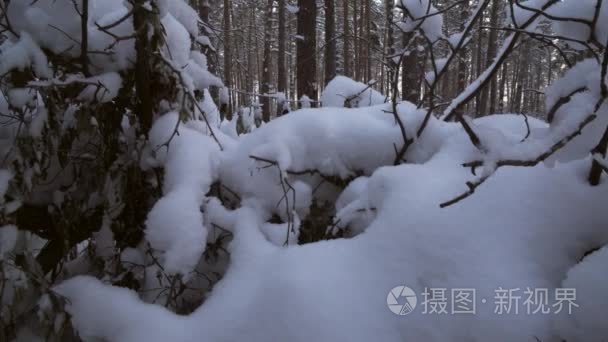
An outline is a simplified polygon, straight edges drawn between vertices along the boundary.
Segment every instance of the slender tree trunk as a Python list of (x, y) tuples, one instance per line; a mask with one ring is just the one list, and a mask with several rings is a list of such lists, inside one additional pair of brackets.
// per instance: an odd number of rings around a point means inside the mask
[[(497, 52), (498, 42), (498, 34), (497, 30), (490, 30), (489, 35), (488, 44), (488, 48), (486, 60), (486, 68), (490, 66), (493, 62)], [(491, 80), (488, 88), (484, 89), (484, 93), (487, 101), (489, 97), (489, 102), (488, 113), (495, 113), (496, 109), (497, 80), (495, 75)], [(499, 26), (499, 20), (500, 8), (501, 8), (499, 0), (493, 0), (491, 8), (491, 16), (490, 21), (492, 25)]]
[(357, 41), (359, 41), (358, 48), (357, 57), (358, 55), (357, 62), (357, 72), (359, 81), (364, 81), (365, 75), (363, 66), (365, 61), (364, 60), (365, 42), (362, 38), (364, 37), (364, 29), (365, 7), (363, 2), (368, 0), (361, 0), (360, 4), (361, 8), (359, 12), (358, 25)]
[(315, 1), (307, 0), (298, 0), (299, 10), (297, 16), (298, 25), (297, 30), (298, 37), (297, 44), (297, 77), (298, 99), (305, 95), (312, 100), (317, 100), (317, 86), (315, 81), (317, 69), (316, 64), (316, 25), (317, 7)]
[(525, 104), (522, 100), (524, 99), (523, 95), (523, 91), (527, 85), (528, 59), (528, 55), (525, 51), (528, 45), (524, 44), (521, 47), (519, 63), (518, 68), (518, 83), (516, 87), (515, 98), (515, 110), (517, 113), (526, 112)]
[(364, 65), (365, 81), (368, 82), (372, 79), (371, 66), (371, 43), (372, 39), (371, 24), (371, 0), (365, 0), (365, 35), (366, 39), (365, 50), (365, 54)]
[[(457, 68), (456, 73), (457, 77), (456, 88), (456, 93), (461, 93), (466, 88), (467, 80), (467, 54), (468, 48), (464, 47), (461, 52), (461, 54), (458, 58)], [(468, 0), (463, 6), (461, 13), (460, 20), (461, 21), (459, 29), (460, 32), (464, 32), (466, 23), (469, 15)], [(456, 117), (460, 116), (463, 112), (464, 108), (457, 110)]]
[[(386, 57), (394, 55), (394, 50), (393, 46), (394, 42), (393, 37), (393, 27), (392, 23), (393, 19), (393, 10), (394, 0), (385, 0), (386, 20), (386, 30), (385, 45)], [(392, 82), (393, 76), (394, 63), (391, 57), (387, 59), (388, 68), (381, 67), (383, 70), (386, 69), (386, 86), (384, 86), (386, 95), (390, 97), (390, 83)]]
[(89, 77), (90, 75), (89, 69), (88, 48), (88, 29), (89, 9), (88, 0), (82, 0), (81, 21), (81, 43), (80, 60), (82, 67), (82, 71), (85, 76)]
[(505, 96), (506, 80), (507, 82), (508, 74), (508, 65), (505, 61), (502, 66), (500, 82), (500, 86), (498, 94), (499, 94), (498, 103), (498, 112), (500, 113), (504, 113), (505, 108), (506, 108), (504, 100)]
[[(223, 27), (224, 31), (224, 83), (226, 87), (230, 87), (232, 82), (232, 77), (231, 36), (231, 0), (224, 0), (224, 7), (223, 11), (224, 17), (224, 23)], [(229, 98), (229, 103), (225, 104), (225, 108), (222, 109), (227, 120), (232, 120), (232, 101), (230, 96)]]
[[(267, 4), (264, 31), (264, 41), (263, 64), (263, 72), (261, 86), (261, 93), (266, 95), (270, 93), (271, 73), (271, 40), (272, 18), (272, 13), (274, 2), (274, 0), (267, 0)], [(268, 122), (270, 121), (271, 104), (269, 96), (262, 96), (261, 101), (262, 105), (263, 121)]]
[[(402, 64), (402, 75), (401, 79), (402, 83), (402, 99), (416, 104), (420, 98), (421, 73), (419, 63), (418, 53), (415, 48), (409, 55), (404, 57)], [(408, 34), (404, 34), (403, 39), (404, 45), (408, 40)]]
[[(202, 34), (203, 34), (210, 38), (212, 33), (208, 25), (210, 25), (210, 5), (209, 0), (199, 0), (198, 10), (200, 18), (203, 23), (202, 28)], [(217, 74), (217, 57), (216, 52), (208, 47), (204, 47), (202, 52), (207, 58), (208, 70), (213, 74)], [(209, 90), (212, 98), (217, 99), (219, 94), (217, 87), (211, 87)]]
[(354, 44), (353, 59), (353, 79), (358, 81), (359, 77), (359, 72), (358, 68), (359, 58), (359, 47), (360, 43), (358, 33), (359, 35), (358, 26), (359, 28), (358, 21), (359, 0), (354, 0), (353, 5), (354, 3), (353, 10), (353, 20), (352, 18), (353, 26), (353, 40)]
[(325, 0), (325, 70), (325, 84), (329, 83), (336, 75), (336, 53), (335, 30), (335, 7), (334, 0)]
[[(481, 24), (483, 21), (483, 15), (481, 19), (480, 17), (480, 22), (478, 30), (478, 36), (476, 50), (476, 76), (479, 77), (483, 71), (485, 64), (483, 60), (482, 48), (483, 44), (483, 31), (481, 28)], [(483, 116), (485, 113), (485, 103), (484, 99), (483, 92), (478, 92), (476, 99), (476, 117)]]
[[(278, 47), (278, 53), (277, 57), (278, 61), (277, 66), (278, 79), (277, 82), (277, 91), (283, 93), (287, 98), (287, 87), (286, 62), (285, 58), (286, 54), (286, 34), (285, 11), (285, 0), (278, 0)], [(283, 108), (284, 103), (277, 103), (277, 115), (283, 114)]]
[(350, 42), (349, 17), (349, 0), (343, 0), (343, 30), (344, 34), (343, 39), (343, 59), (344, 63), (343, 70), (344, 76), (351, 77), (351, 70), (350, 66), (351, 60)]
[(149, 34), (149, 23), (146, 19), (147, 11), (143, 6), (144, 0), (138, 0), (140, 6), (136, 6), (133, 15), (133, 25), (137, 35), (135, 39), (136, 60), (135, 69), (135, 87), (137, 100), (136, 107), (136, 113), (139, 119), (141, 130), (142, 133), (147, 135), (151, 127), (154, 112), (153, 95), (150, 79), (148, 75), (152, 74), (149, 55), (153, 49), (151, 45)]
[[(263, 76), (262, 75), (262, 67), (260, 61), (260, 57), (259, 50), (260, 52), (258, 34), (255, 33), (259, 32), (258, 30), (256, 16), (257, 0), (256, 5), (251, 7), (251, 11), (253, 27), (254, 48), (254, 52), (256, 65), (257, 81), (262, 80)], [(256, 93), (255, 88), (251, 93)]]

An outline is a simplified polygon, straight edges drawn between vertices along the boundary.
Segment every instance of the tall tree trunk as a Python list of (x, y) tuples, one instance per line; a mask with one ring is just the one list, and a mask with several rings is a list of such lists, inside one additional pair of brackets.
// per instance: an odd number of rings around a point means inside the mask
[[(385, 0), (386, 29), (385, 42), (385, 57), (389, 57), (394, 54), (394, 50), (393, 46), (394, 42), (393, 37), (393, 29), (392, 25), (393, 17), (393, 10), (394, 0)], [(386, 95), (390, 97), (390, 83), (392, 82), (393, 76), (394, 63), (392, 58), (387, 59), (388, 68), (384, 68), (382, 65), (382, 70), (386, 69), (386, 86), (383, 85)]]
[(361, 0), (360, 4), (361, 8), (359, 12), (358, 25), (357, 23), (358, 31), (356, 38), (358, 42), (357, 61), (357, 73), (359, 81), (364, 81), (364, 77), (365, 77), (363, 65), (365, 57), (364, 58), (365, 42), (366, 41), (362, 40), (363, 36), (364, 28), (365, 6), (363, 6), (363, 2), (368, 0)]
[(350, 66), (351, 60), (350, 42), (349, 17), (349, 0), (343, 0), (343, 30), (344, 34), (343, 39), (343, 60), (344, 64), (343, 69), (344, 76), (351, 77), (351, 70)]
[[(495, 75), (491, 80), (489, 86), (484, 89), (482, 95), (482, 102), (487, 104), (487, 113), (491, 114), (496, 112), (496, 107), (497, 79)], [(498, 43), (498, 34), (497, 30), (490, 30), (489, 33), (487, 54), (485, 67), (488, 68), (493, 62), (496, 55)], [(500, 0), (493, 0), (490, 18), (491, 25), (499, 26)]]
[(508, 76), (508, 65), (505, 61), (502, 66), (500, 82), (500, 86), (498, 94), (499, 98), (498, 99), (498, 112), (500, 113), (504, 113), (506, 107), (504, 101), (505, 97), (505, 93), (506, 83)]
[[(202, 34), (203, 34), (210, 38), (212, 33), (210, 29), (210, 5), (209, 0), (199, 0), (198, 9), (199, 15), (203, 23), (202, 28)], [(217, 56), (215, 51), (207, 46), (203, 48), (203, 53), (207, 58), (207, 63), (209, 72), (213, 74), (217, 74)], [(218, 91), (217, 87), (211, 87), (209, 90), (212, 98), (217, 99), (218, 97)]]
[[(274, 0), (267, 0), (267, 4), (264, 31), (264, 41), (262, 81), (261, 84), (261, 93), (264, 95), (268, 95), (270, 91), (271, 75), (271, 40), (272, 18), (272, 13)], [(268, 122), (270, 121), (270, 109), (271, 104), (269, 96), (264, 96), (261, 98), (262, 108), (262, 117), (263, 121)]]
[(528, 62), (529, 56), (526, 52), (527, 47), (528, 48), (527, 44), (523, 44), (520, 49), (520, 53), (518, 76), (518, 83), (516, 87), (515, 100), (515, 110), (518, 114), (526, 111), (526, 107), (524, 101), (523, 103), (524, 98), (523, 93), (526, 86), (528, 82), (527, 78), (528, 70)]
[[(277, 86), (277, 91), (283, 93), (287, 98), (287, 87), (286, 62), (285, 58), (286, 54), (286, 35), (285, 12), (285, 0), (278, 0), (278, 53), (277, 57), (278, 61), (277, 71), (278, 75)], [(277, 115), (283, 114), (284, 103), (277, 103)]]
[(136, 6), (133, 14), (133, 25), (137, 35), (135, 38), (136, 62), (135, 67), (135, 73), (136, 107), (136, 114), (139, 120), (142, 133), (147, 135), (151, 127), (154, 112), (153, 95), (151, 84), (149, 77), (152, 72), (150, 64), (150, 54), (153, 49), (151, 45), (149, 34), (149, 23), (146, 17), (147, 13), (143, 6), (144, 0), (138, 0), (139, 6)]
[[(482, 74), (485, 64), (483, 60), (482, 48), (483, 46), (483, 31), (481, 28), (481, 24), (483, 21), (483, 15), (481, 16), (479, 25), (478, 30), (478, 34), (476, 50), (475, 52), (476, 56), (476, 76), (478, 77)], [(484, 99), (483, 92), (478, 92), (476, 99), (476, 117), (483, 116), (485, 113), (485, 103)]]
[(365, 57), (363, 61), (364, 64), (365, 82), (369, 82), (372, 78), (371, 71), (371, 43), (372, 39), (371, 24), (371, 0), (365, 0), (365, 31), (366, 43), (364, 47), (365, 49)]
[(359, 80), (359, 72), (358, 68), (359, 62), (359, 48), (360, 42), (358, 34), (359, 34), (358, 16), (359, 2), (358, 0), (354, 0), (353, 5), (354, 3), (353, 10), (353, 20), (352, 18), (353, 26), (353, 38), (354, 46), (353, 57), (354, 55), (353, 62), (353, 80)]
[(520, 49), (517, 53), (517, 58), (513, 66), (511, 83), (509, 87), (510, 96), (509, 97), (510, 105), (509, 103), (510, 112), (515, 113), (519, 112), (519, 105), (517, 102), (519, 84), (519, 80), (520, 72), (519, 70), (521, 66), (520, 65), (522, 53)]
[[(457, 69), (456, 71), (457, 77), (456, 93), (458, 94), (462, 92), (466, 88), (467, 80), (467, 52), (468, 50), (466, 46), (462, 48), (461, 54), (458, 58)], [(469, 15), (468, 10), (469, 10), (468, 1), (466, 1), (462, 8), (460, 20), (460, 24), (459, 31), (462, 32), (465, 30), (466, 23)], [(456, 117), (461, 116), (459, 115), (463, 114), (464, 107), (456, 112)]]
[[(408, 55), (403, 58), (402, 67), (402, 99), (416, 104), (420, 98), (421, 73), (420, 69), (418, 51), (415, 49)], [(403, 39), (404, 45), (409, 39), (409, 34), (404, 34)]]
[[(223, 27), (224, 33), (224, 83), (226, 87), (230, 87), (232, 80), (232, 69), (231, 62), (232, 64), (231, 49), (231, 0), (224, 0), (224, 7), (223, 11), (224, 17), (224, 23)], [(230, 95), (229, 98), (228, 103), (223, 106), (223, 111), (226, 119), (231, 120), (232, 118), (232, 101)]]
[(316, 64), (316, 25), (317, 7), (315, 1), (307, 0), (298, 0), (299, 10), (297, 16), (297, 20), (298, 24), (297, 31), (298, 38), (297, 43), (297, 81), (298, 97), (307, 96), (312, 100), (317, 100), (317, 86), (315, 81), (317, 69)]
[(334, 0), (325, 0), (325, 70), (325, 84), (329, 83), (336, 75), (336, 53), (335, 30), (335, 7)]

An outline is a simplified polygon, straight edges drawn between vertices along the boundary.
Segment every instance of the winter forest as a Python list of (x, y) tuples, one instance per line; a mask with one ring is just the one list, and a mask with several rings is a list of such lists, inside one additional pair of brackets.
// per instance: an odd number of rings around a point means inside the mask
[(608, 209), (608, 52), (608, 1), (596, 0), (0, 0), (0, 341), (488, 341), (608, 341)]

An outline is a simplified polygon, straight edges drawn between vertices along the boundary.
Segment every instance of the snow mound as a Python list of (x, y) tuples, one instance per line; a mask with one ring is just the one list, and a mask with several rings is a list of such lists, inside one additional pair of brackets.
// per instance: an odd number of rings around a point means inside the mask
[(204, 223), (200, 208), (212, 182), (217, 178), (217, 164), (219, 147), (211, 138), (178, 122), (179, 115), (174, 112), (161, 116), (155, 123), (150, 132), (150, 146), (155, 158), (145, 161), (149, 164), (143, 166), (165, 165), (164, 195), (154, 206), (148, 215), (146, 223), (146, 238), (154, 249), (162, 253), (163, 266), (167, 272), (186, 275), (193, 270), (204, 250), (208, 230)]
[(567, 277), (564, 281), (562, 287), (570, 289), (576, 289), (576, 303), (579, 308), (573, 308), (573, 315), (563, 314), (557, 317), (555, 326), (561, 337), (568, 341), (603, 341), (608, 335), (608, 327), (605, 322), (605, 310), (608, 305), (608, 298), (607, 294), (608, 284), (608, 247), (604, 247), (584, 258), (582, 262), (578, 264), (568, 271)]
[(345, 76), (337, 76), (327, 84), (321, 96), (321, 101), (324, 107), (349, 107), (353, 108), (360, 107), (366, 107), (381, 104), (387, 102), (387, 98), (370, 86), (360, 82), (355, 81)]
[[(392, 165), (392, 145), (401, 139), (393, 118), (379, 107), (370, 109), (304, 109), (278, 119), (245, 136), (222, 153), (222, 172), (232, 176), (221, 180), (249, 198), (234, 212), (212, 211), (233, 233), (230, 267), (204, 304), (189, 316), (180, 317), (143, 303), (126, 290), (106, 286), (90, 278), (72, 278), (56, 289), (71, 300), (67, 310), (76, 318), (75, 326), (86, 335), (116, 341), (193, 341), (203, 339), (229, 341), (308, 340), (389, 341), (517, 341), (532, 340), (553, 341), (558, 336), (580, 336), (579, 328), (595, 337), (603, 331), (589, 324), (555, 328), (553, 315), (525, 315), (524, 308), (498, 315), (495, 302), (496, 289), (546, 288), (551, 292), (562, 286), (581, 286), (580, 273), (604, 262), (605, 250), (573, 269), (563, 285), (566, 274), (590, 249), (608, 243), (608, 213), (604, 208), (608, 185), (586, 186), (589, 157), (550, 168), (541, 163), (533, 168), (502, 167), (467, 200), (441, 210), (438, 204), (458, 193), (473, 175), (460, 165), (480, 155), (458, 124), (431, 121), (425, 140), (435, 136), (437, 149), (418, 159), (418, 164)], [(296, 182), (287, 172), (310, 168), (336, 175), (352, 175), (355, 168), (367, 171), (369, 177), (351, 182), (338, 201), (342, 210), (355, 203), (372, 211), (364, 231), (353, 239), (333, 240), (299, 246), (278, 247), (272, 236), (268, 237), (267, 214), (259, 208), (271, 197), (275, 207), (274, 193), (281, 179)], [(476, 314), (425, 314), (422, 293), (429, 288), (476, 289)], [(513, 116), (491, 116), (477, 123), (511, 143), (521, 138), (521, 118)], [(409, 286), (418, 296), (418, 306), (406, 317), (393, 314), (386, 305), (387, 293), (399, 285)], [(399, 112), (413, 131), (422, 114), (404, 103)], [(581, 300), (578, 316), (597, 315), (595, 307)], [(593, 283), (593, 292), (606, 299), (605, 287)], [(272, 159), (272, 167), (252, 157)], [(310, 192), (303, 180), (297, 192)], [(532, 122), (537, 129), (547, 131), (548, 127)], [(503, 125), (493, 124), (493, 119), (512, 123)]]

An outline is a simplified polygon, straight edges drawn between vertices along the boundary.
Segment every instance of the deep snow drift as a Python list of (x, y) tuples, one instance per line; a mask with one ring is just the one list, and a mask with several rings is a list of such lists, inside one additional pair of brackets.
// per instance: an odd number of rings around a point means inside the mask
[[(220, 169), (230, 169), (222, 179), (244, 197), (242, 208), (231, 212), (213, 205), (214, 219), (234, 232), (229, 269), (203, 306), (189, 316), (178, 316), (160, 307), (144, 303), (131, 291), (104, 285), (94, 278), (80, 277), (68, 280), (55, 289), (70, 299), (69, 310), (82, 337), (99, 337), (114, 341), (282, 340), (297, 341), (370, 341), (444, 341), (448, 340), (499, 341), (531, 340), (556, 341), (562, 337), (585, 336), (587, 341), (599, 337), (603, 326), (597, 305), (583, 293), (574, 314), (525, 314), (525, 289), (548, 289), (550, 304), (556, 288), (572, 286), (595, 293), (599, 299), (605, 299), (606, 272), (600, 275), (605, 250), (568, 272), (590, 250), (608, 243), (608, 212), (603, 208), (608, 186), (589, 187), (585, 181), (591, 158), (576, 155), (575, 161), (550, 167), (542, 164), (532, 168), (500, 168), (472, 197), (442, 210), (438, 205), (465, 190), (465, 182), (476, 177), (460, 165), (481, 157), (459, 125), (432, 120), (407, 159), (416, 164), (381, 167), (392, 164), (392, 143), (399, 143), (399, 132), (386, 105), (359, 109), (307, 109), (291, 113), (229, 143), (221, 155)], [(275, 206), (281, 190), (280, 178), (298, 187), (292, 213), (304, 217), (314, 178), (286, 172), (315, 168), (327, 175), (347, 175), (361, 169), (360, 178), (345, 189), (338, 201), (339, 215), (363, 232), (355, 237), (303, 245), (278, 246), (265, 235), (263, 226), (273, 210), (280, 215), (287, 208)], [(491, 136), (495, 146), (541, 145), (553, 134), (563, 134), (532, 118), (530, 139), (520, 144), (527, 132), (521, 116), (500, 114), (475, 121), (475, 128), (484, 136)], [(477, 303), (475, 314), (425, 314), (421, 305), (425, 288), (475, 288)], [(388, 309), (386, 299), (390, 289), (404, 284), (418, 293), (418, 306), (410, 315), (397, 316)], [(506, 314), (496, 314), (496, 289), (520, 289), (519, 311)], [(424, 114), (405, 102), (400, 108), (400, 115), (413, 131), (419, 125)], [(272, 167), (260, 160), (252, 159), (252, 155), (276, 162)], [(599, 282), (588, 286), (590, 277)]]

